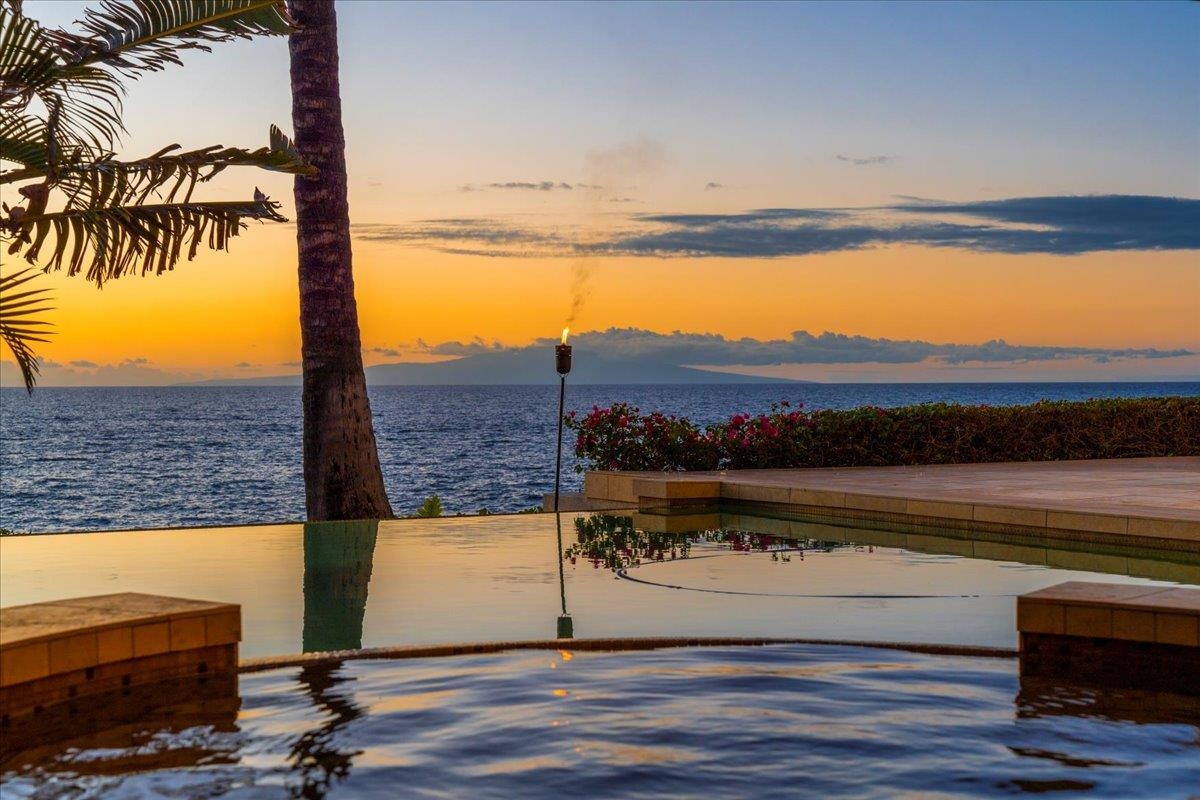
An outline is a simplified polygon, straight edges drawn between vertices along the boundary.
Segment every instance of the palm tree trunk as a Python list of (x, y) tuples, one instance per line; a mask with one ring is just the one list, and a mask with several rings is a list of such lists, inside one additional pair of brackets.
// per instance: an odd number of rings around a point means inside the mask
[(290, 9), (300, 28), (289, 37), (295, 143), (302, 156), (319, 171), (315, 177), (297, 176), (295, 182), (303, 368), (304, 462), (307, 514), (310, 521), (387, 518), (393, 516), (382, 479), (363, 368), (353, 279), (345, 159), (338, 70), (336, 14), (333, 0), (291, 0)]

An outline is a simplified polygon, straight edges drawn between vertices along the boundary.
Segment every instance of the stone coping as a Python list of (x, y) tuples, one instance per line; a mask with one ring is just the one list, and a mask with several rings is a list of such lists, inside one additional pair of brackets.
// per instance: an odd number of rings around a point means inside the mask
[(771, 637), (615, 637), (521, 640), (425, 645), (411, 645), (317, 652), (243, 659), (238, 667), (241, 674), (291, 667), (300, 667), (354, 660), (386, 660), (445, 657), (486, 654), (523, 650), (549, 650), (599, 652), (620, 652), (689, 647), (715, 647), (787, 645), (823, 645), (885, 649), (936, 655), (994, 658), (1017, 658), (1018, 652), (1012, 649), (982, 646)]
[(1200, 647), (1200, 589), (1182, 587), (1142, 586), (1069, 581), (1020, 596), (1017, 603), (1017, 629), (1022, 634), (1040, 634), (1161, 644), (1196, 648)]
[(0, 608), (0, 688), (68, 673), (165, 654), (193, 651), (216, 646), (235, 645), (241, 640), (241, 614), (239, 605), (135, 593), (121, 593)]
[(1093, 461), (838, 468), (781, 470), (775, 469), (685, 473), (590, 471), (585, 476), (585, 496), (590, 499), (636, 504), (643, 510), (725, 503), (878, 518), (882, 520), (983, 525), (1042, 531), (1061, 536), (1094, 534), (1146, 542), (1158, 542), (1200, 550), (1200, 458), (1148, 458)]

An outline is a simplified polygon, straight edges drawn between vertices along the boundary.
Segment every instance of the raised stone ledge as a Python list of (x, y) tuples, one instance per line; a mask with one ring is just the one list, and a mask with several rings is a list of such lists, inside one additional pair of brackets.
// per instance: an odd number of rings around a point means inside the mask
[(238, 642), (241, 638), (241, 611), (238, 605), (134, 593), (124, 593), (0, 608), (0, 710), (6, 723), (28, 714), (39, 714), (54, 704), (151, 683), (203, 675), (209, 676), (236, 671)]
[(1020, 596), (1017, 605), (1017, 626), (1020, 633), (1060, 635), (1200, 647), (1200, 589), (1094, 583), (1070, 581)]
[(1020, 636), (1022, 674), (1042, 676), (1064, 675), (1159, 686), (1175, 691), (1200, 692), (1200, 589), (1070, 581), (1020, 596), (1017, 601), (1017, 626)]

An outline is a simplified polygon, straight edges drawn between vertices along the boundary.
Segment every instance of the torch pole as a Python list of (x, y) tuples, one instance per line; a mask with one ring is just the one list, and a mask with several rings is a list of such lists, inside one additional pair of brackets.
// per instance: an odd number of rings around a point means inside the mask
[(561, 459), (563, 422), (565, 399), (565, 375), (560, 375), (560, 392), (558, 408), (556, 462), (554, 497), (554, 512), (557, 514), (559, 510), (559, 504), (561, 473)]

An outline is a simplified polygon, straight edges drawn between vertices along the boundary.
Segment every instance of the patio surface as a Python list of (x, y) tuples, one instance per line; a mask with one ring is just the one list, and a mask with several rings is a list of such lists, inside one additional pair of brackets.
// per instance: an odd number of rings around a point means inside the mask
[(1098, 534), (1116, 538), (1169, 540), (1172, 545), (1200, 549), (1200, 457), (1075, 461), (783, 470), (739, 470), (683, 473), (590, 471), (585, 478), (585, 496), (590, 500), (637, 504), (642, 510), (715, 501), (799, 511), (904, 522), (978, 524), (1044, 532)]

